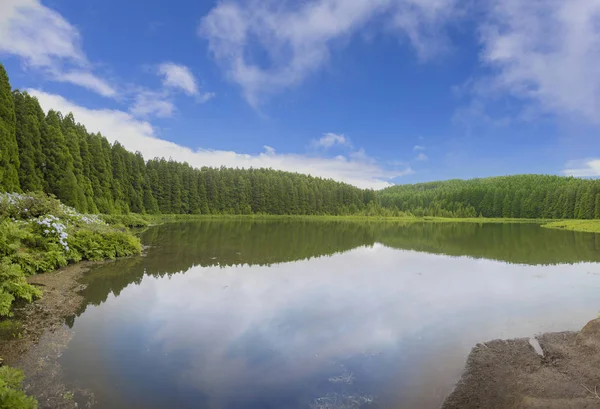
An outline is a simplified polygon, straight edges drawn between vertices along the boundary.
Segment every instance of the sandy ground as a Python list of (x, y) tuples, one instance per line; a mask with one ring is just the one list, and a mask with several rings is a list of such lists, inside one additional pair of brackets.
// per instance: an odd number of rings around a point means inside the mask
[(463, 376), (453, 391), (443, 404), (442, 409), (514, 409), (518, 408), (531, 409), (561, 409), (600, 408), (600, 318), (589, 322), (580, 332), (549, 333), (536, 337), (544, 355), (537, 354), (529, 339), (497, 340), (476, 345), (470, 353)]

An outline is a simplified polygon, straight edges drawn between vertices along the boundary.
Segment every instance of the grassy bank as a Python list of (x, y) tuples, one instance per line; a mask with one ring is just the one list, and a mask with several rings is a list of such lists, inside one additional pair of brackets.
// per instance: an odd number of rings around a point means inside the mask
[(549, 228), (583, 232), (591, 232), (600, 233), (600, 220), (566, 220), (544, 219), (508, 218), (491, 218), (477, 217), (473, 218), (421, 217), (405, 215), (397, 217), (387, 216), (345, 215), (215, 215), (193, 215), (177, 214), (153, 215), (127, 214), (129, 215), (101, 215), (100, 217), (109, 224), (122, 227), (138, 228), (170, 222), (201, 220), (293, 220), (316, 221), (382, 222), (389, 223), (466, 223), (489, 224), (506, 224), (513, 223), (536, 224)]
[(551, 222), (547, 219), (498, 218), (485, 218), (481, 217), (473, 218), (420, 217), (412, 216), (400, 216), (396, 217), (390, 216), (340, 215), (263, 215), (259, 214), (255, 215), (183, 215), (179, 214), (169, 215), (151, 215), (129, 214), (127, 215), (114, 215), (100, 216), (103, 220), (110, 224), (117, 226), (132, 227), (143, 227), (167, 222), (201, 220), (229, 220), (233, 219), (248, 220), (291, 220), (324, 221), (350, 221), (373, 222), (419, 223), (425, 222), (442, 223), (524, 223), (539, 224)]
[(29, 302), (42, 295), (40, 290), (27, 283), (26, 276), (50, 271), (83, 260), (104, 260), (138, 253), (142, 250), (140, 240), (126, 229), (108, 225), (100, 217), (89, 215), (82, 215), (53, 198), (42, 194), (23, 195), (19, 194), (0, 194), (0, 316), (10, 316), (12, 303), (20, 300)]
[(600, 220), (562, 220), (560, 221), (555, 221), (544, 224), (541, 226), (547, 228), (574, 231), (595, 233), (600, 233)]
[[(97, 216), (80, 214), (73, 209), (64, 205), (56, 199), (42, 194), (5, 194), (0, 194), (0, 324), (12, 324), (5, 318), (13, 315), (12, 307), (15, 302), (30, 302), (42, 296), (42, 290), (28, 283), (26, 276), (46, 272), (84, 260), (95, 260), (110, 259), (140, 253), (142, 247), (139, 239), (125, 228), (110, 225)], [(0, 408), (33, 409), (37, 408), (36, 399), (25, 395), (21, 388), (23, 372), (3, 365), (0, 369)]]

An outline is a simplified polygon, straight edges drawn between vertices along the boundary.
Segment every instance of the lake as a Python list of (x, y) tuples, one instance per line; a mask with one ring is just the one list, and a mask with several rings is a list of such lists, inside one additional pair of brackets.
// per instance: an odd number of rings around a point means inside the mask
[(360, 223), (289, 220), (234, 220), (172, 223), (150, 228), (141, 237), (148, 247), (145, 255), (99, 265), (85, 276), (85, 302), (79, 314), (68, 322), (71, 339), (59, 360), (67, 386), (93, 391), (97, 408), (212, 408), (216, 409), (377, 408), (438, 408), (459, 378), (469, 351), (477, 343), (499, 338), (529, 337), (547, 331), (577, 330), (600, 313), (600, 235), (543, 229), (533, 224)]

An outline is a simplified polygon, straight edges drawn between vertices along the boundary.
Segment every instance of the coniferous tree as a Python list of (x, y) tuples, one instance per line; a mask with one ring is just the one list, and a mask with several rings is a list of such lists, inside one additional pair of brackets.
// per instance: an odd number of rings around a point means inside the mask
[(74, 171), (73, 159), (71, 155), (64, 136), (61, 130), (61, 115), (55, 111), (50, 110), (46, 117), (45, 126), (42, 130), (42, 140), (41, 145), (44, 158), (43, 173), (47, 192), (55, 195), (66, 204), (77, 208), (81, 208), (79, 189)]
[(25, 93), (14, 91), (13, 96), (15, 105), (16, 119), (16, 137), (18, 145), (20, 166), (18, 171), (20, 186), (23, 191), (39, 191), (43, 190), (41, 135), (42, 123), (44, 120), (44, 114), (36, 99)]
[(18, 170), (20, 166), (18, 145), (16, 135), (16, 117), (14, 101), (8, 76), (2, 64), (0, 64), (0, 190), (11, 192), (17, 192), (21, 190), (20, 188)]

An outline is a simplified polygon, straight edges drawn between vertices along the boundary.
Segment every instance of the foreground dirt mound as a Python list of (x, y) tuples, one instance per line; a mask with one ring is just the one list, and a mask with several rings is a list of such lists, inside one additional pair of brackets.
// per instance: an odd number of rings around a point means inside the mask
[(464, 373), (455, 389), (443, 404), (442, 409), (467, 409), (471, 408), (492, 409), (509, 409), (517, 408), (532, 409), (545, 408), (549, 409), (600, 408), (600, 319), (589, 322), (580, 332), (547, 333), (537, 338), (544, 355), (537, 354), (529, 339), (519, 339), (506, 341), (498, 340), (476, 345), (470, 353)]

